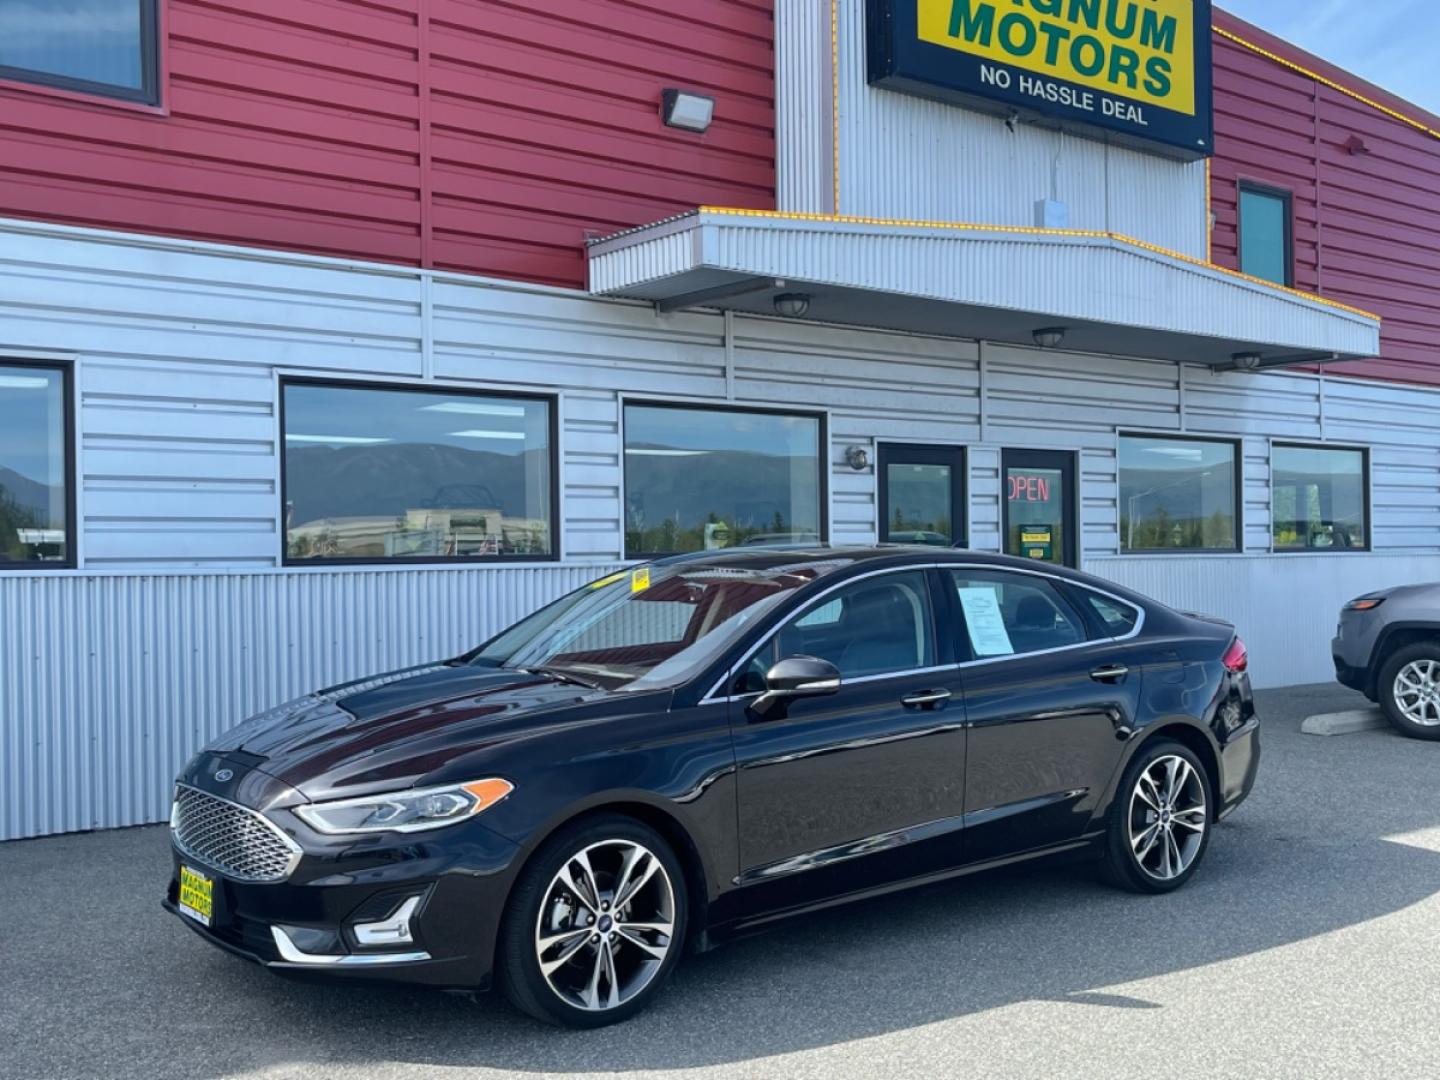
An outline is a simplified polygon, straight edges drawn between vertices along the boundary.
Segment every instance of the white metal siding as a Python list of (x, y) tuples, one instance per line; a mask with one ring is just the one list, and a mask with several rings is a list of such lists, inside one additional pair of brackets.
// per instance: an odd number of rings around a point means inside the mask
[(157, 821), (166, 817), (173, 776), (195, 750), (254, 712), (327, 685), (456, 655), (569, 589), (577, 587), (609, 568), (577, 566), (536, 569), (453, 569), (84, 576), (0, 576), (0, 836), (0, 840)]
[[(63, 574), (0, 573), (0, 838), (161, 820), (172, 775), (196, 745), (249, 713), (320, 685), (456, 653), (564, 590), (618, 566), (622, 549), (621, 397), (726, 401), (826, 410), (829, 415), (832, 537), (859, 542), (876, 537), (876, 475), (846, 465), (845, 448), (895, 440), (968, 446), (971, 544), (999, 549), (1001, 447), (1063, 448), (1079, 453), (1084, 565), (1177, 604), (1234, 618), (1254, 649), (1257, 684), (1275, 685), (1328, 678), (1327, 633), (1343, 598), (1395, 581), (1440, 577), (1440, 392), (1301, 374), (1222, 375), (1155, 362), (735, 316), (728, 351), (724, 316), (703, 311), (657, 316), (649, 305), (448, 275), (408, 271), (18, 223), (0, 223), (0, 351), (74, 354), (79, 372), (84, 568)], [(419, 380), (425, 373), (455, 384), (552, 391), (562, 399), (563, 566), (279, 570), (277, 371)], [(1134, 429), (1243, 436), (1248, 556), (1118, 557), (1116, 429)], [(1268, 555), (1269, 439), (1320, 437), (1372, 446), (1376, 554)]]
[(777, 5), (777, 78), (779, 205), (782, 210), (921, 220), (1035, 226), (1035, 202), (1051, 197), (1066, 203), (1072, 228), (1121, 232), (1199, 258), (1205, 257), (1208, 226), (1204, 161), (1185, 163), (1021, 123), (1012, 133), (1000, 118), (951, 105), (869, 87), (867, 83), (864, 0), (839, 0), (839, 206), (834, 207), (831, 99), (831, 5), (825, 0), (781, 0)]

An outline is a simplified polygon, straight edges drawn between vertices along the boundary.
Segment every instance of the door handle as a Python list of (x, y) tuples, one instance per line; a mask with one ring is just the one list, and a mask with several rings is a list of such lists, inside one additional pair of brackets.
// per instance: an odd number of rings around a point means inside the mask
[(1117, 682), (1129, 675), (1129, 668), (1120, 664), (1102, 666), (1093, 670), (1090, 677), (1096, 682)]
[(907, 708), (917, 709), (931, 707), (937, 707), (949, 701), (953, 694), (947, 690), (937, 690), (920, 692), (903, 698), (901, 703)]

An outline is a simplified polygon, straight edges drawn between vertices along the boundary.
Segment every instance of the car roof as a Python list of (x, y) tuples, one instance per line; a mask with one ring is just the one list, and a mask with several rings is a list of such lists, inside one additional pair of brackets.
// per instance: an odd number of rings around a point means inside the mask
[(745, 570), (765, 571), (784, 566), (828, 564), (834, 570), (868, 564), (955, 563), (1044, 572), (1082, 582), (1096, 581), (1089, 576), (1065, 567), (994, 553), (916, 544), (871, 544), (867, 545), (798, 544), (731, 548), (664, 557), (655, 561), (656, 566), (684, 565), (688, 569)]

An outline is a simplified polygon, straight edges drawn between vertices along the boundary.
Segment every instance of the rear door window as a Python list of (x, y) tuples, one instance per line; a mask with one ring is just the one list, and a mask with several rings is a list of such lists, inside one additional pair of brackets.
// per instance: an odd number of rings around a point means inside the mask
[(1088, 636), (1082, 619), (1053, 583), (1042, 577), (997, 571), (965, 569), (948, 572), (956, 593), (965, 637), (960, 651), (971, 659), (980, 660), (1049, 651), (1085, 643)]

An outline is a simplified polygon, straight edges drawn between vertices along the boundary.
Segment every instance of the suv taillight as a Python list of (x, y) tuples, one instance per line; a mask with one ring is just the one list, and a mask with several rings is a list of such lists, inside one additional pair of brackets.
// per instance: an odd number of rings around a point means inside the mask
[(1236, 674), (1245, 672), (1248, 667), (1248, 652), (1242, 640), (1236, 636), (1222, 658), (1223, 665), (1231, 672)]

